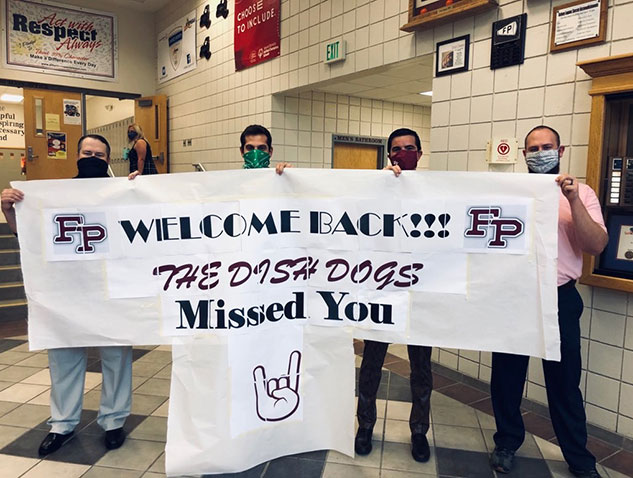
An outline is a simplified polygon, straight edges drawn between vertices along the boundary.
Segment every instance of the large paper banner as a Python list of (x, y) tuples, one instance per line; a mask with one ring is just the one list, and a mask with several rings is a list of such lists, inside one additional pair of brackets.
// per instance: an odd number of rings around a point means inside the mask
[(353, 456), (354, 419), (354, 356), (350, 329), (332, 329), (320, 327), (303, 327), (295, 325), (280, 331), (272, 328), (226, 338), (216, 337), (198, 338), (191, 343), (174, 345), (166, 457), (166, 471), (169, 476), (196, 475), (207, 473), (228, 473), (242, 471), (279, 456), (314, 450), (333, 449)]
[(10, 68), (100, 80), (115, 81), (116, 77), (117, 49), (117, 39), (116, 18), (113, 14), (58, 4), (49, 4), (20, 0), (6, 0), (6, 21), (5, 28), (6, 66)]
[(26, 193), (17, 211), (26, 292), (28, 296), (30, 346), (35, 349), (74, 346), (164, 343), (179, 335), (233, 335), (269, 327), (280, 330), (293, 325), (352, 326), (356, 337), (403, 343), (510, 352), (555, 359), (559, 356), (556, 297), (557, 189), (550, 176), (510, 174), (418, 172), (395, 175), (382, 171), (288, 170), (279, 177), (271, 170), (181, 174), (141, 178), (38, 181), (14, 184)]

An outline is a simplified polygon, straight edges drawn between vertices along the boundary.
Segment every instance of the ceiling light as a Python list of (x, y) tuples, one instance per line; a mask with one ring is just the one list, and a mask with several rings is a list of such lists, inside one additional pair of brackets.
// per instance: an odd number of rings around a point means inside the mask
[(20, 95), (14, 95), (5, 93), (0, 96), (0, 101), (18, 103), (22, 101), (24, 96)]
[(432, 96), (432, 91), (427, 91), (425, 92), (421, 92), (418, 94), (428, 96)]

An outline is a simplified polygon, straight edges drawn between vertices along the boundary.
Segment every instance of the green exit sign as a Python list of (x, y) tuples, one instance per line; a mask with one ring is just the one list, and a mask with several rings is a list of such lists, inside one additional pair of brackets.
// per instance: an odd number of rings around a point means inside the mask
[(325, 56), (325, 63), (331, 63), (339, 61), (344, 60), (346, 55), (346, 41), (340, 38), (331, 42), (326, 45)]

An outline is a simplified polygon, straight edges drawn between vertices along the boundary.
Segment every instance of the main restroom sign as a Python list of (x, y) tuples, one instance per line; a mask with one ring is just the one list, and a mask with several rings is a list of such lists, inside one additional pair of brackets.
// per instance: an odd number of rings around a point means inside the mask
[(26, 1), (6, 0), (6, 21), (5, 28), (6, 66), (10, 68), (109, 81), (115, 81), (117, 72), (117, 46), (116, 41), (117, 31), (116, 18), (113, 14), (64, 5), (50, 5)]

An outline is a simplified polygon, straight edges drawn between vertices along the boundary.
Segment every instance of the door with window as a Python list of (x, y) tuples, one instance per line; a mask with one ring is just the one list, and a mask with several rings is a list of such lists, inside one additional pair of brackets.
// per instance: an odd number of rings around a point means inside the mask
[(71, 178), (77, 175), (77, 143), (82, 135), (83, 110), (80, 93), (23, 88), (26, 158), (26, 173), (27, 179), (56, 179)]

